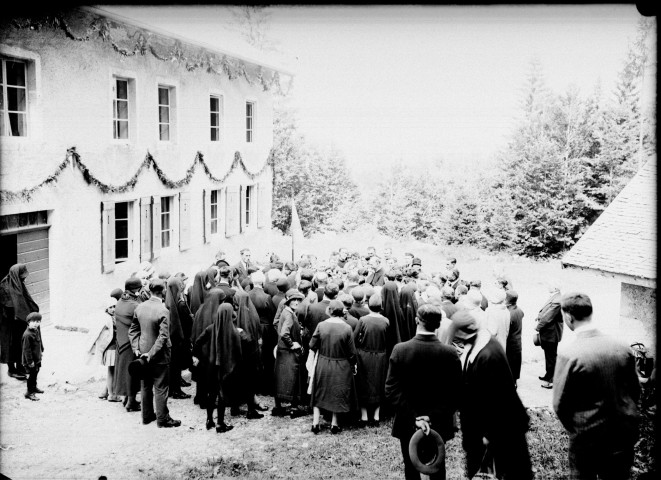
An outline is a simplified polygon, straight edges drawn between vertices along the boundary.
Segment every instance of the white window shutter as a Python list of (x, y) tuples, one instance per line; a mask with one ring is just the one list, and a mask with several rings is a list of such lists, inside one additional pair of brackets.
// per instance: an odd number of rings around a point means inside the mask
[(261, 195), (260, 183), (255, 183), (254, 187), (251, 210), (252, 210), (251, 216), (255, 219), (255, 224), (258, 228), (263, 227), (263, 216), (260, 207), (261, 203), (260, 193)]
[(152, 213), (152, 233), (153, 237), (152, 244), (152, 259), (158, 258), (160, 256), (161, 246), (161, 196), (153, 196)]
[(190, 248), (190, 192), (181, 192), (179, 195), (179, 248), (181, 252)]
[(227, 186), (226, 219), (226, 235), (227, 237), (241, 233), (240, 232), (240, 198), (239, 200), (240, 191), (239, 186)]
[(101, 234), (102, 238), (102, 273), (109, 273), (115, 270), (115, 203), (105, 201), (101, 203), (102, 211), (102, 230)]
[(152, 213), (151, 209), (152, 197), (142, 197), (140, 200), (140, 261), (151, 261), (152, 257), (152, 251), (151, 247), (152, 241)]
[(260, 185), (260, 193), (258, 203), (260, 226), (263, 227), (270, 227), (271, 217), (270, 206), (270, 189), (267, 187), (269, 186), (267, 182), (262, 182)]

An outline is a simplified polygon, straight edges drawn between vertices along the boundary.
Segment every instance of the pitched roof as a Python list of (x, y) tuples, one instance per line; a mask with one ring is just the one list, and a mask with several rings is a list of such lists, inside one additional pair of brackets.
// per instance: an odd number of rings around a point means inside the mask
[(652, 157), (630, 181), (574, 246), (562, 259), (563, 266), (584, 268), (641, 278), (656, 280), (656, 264), (657, 260), (656, 247), (656, 205), (657, 191), (656, 158)]

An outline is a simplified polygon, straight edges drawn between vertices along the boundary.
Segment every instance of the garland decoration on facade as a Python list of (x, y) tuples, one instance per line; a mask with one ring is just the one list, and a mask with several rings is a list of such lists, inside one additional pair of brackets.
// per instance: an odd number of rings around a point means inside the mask
[[(218, 75), (224, 74), (231, 81), (242, 77), (250, 85), (259, 84), (266, 91), (273, 89), (286, 96), (291, 90), (291, 81), (286, 92), (283, 92), (278, 71), (267, 70), (270, 74), (265, 74), (263, 66), (250, 64), (239, 59), (230, 58), (226, 55), (213, 53), (203, 48), (184, 44), (179, 39), (169, 39), (158, 34), (149, 32), (137, 27), (125, 25), (105, 17), (89, 12), (80, 12), (89, 23), (86, 27), (82, 25), (84, 33), (76, 35), (65, 19), (66, 14), (62, 13), (25, 18), (13, 18), (10, 25), (18, 29), (40, 30), (45, 27), (62, 30), (67, 38), (80, 42), (86, 42), (98, 37), (105, 43), (109, 43), (115, 52), (125, 57), (132, 57), (138, 54), (143, 56), (149, 53), (160, 61), (178, 63), (190, 72), (199, 70)], [(136, 28), (133, 33), (129, 33), (129, 28)]]
[(202, 153), (198, 151), (191, 165), (187, 170), (185, 177), (180, 180), (174, 181), (165, 174), (152, 155), (148, 152), (133, 176), (124, 184), (118, 186), (107, 184), (96, 178), (82, 160), (75, 147), (67, 149), (66, 159), (57, 167), (56, 171), (34, 187), (24, 189), (16, 192), (0, 190), (0, 202), (23, 202), (30, 201), (33, 195), (43, 187), (54, 183), (70, 163), (81, 171), (83, 178), (88, 185), (93, 185), (105, 194), (112, 193), (124, 193), (134, 189), (142, 172), (152, 167), (163, 185), (170, 189), (177, 189), (189, 184), (194, 174), (198, 164), (202, 165), (207, 176), (213, 183), (224, 183), (233, 171), (240, 168), (250, 180), (254, 180), (265, 172), (268, 168), (272, 167), (274, 154), (272, 149), (262, 168), (256, 172), (250, 172), (243, 161), (240, 152), (235, 152), (233, 161), (228, 171), (220, 178), (214, 176), (205, 161)]

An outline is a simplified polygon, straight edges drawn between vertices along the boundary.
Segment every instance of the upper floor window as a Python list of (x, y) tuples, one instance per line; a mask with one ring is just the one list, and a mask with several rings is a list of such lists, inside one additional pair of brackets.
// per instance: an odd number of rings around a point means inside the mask
[(129, 79), (115, 78), (113, 108), (113, 139), (129, 139)]
[(210, 141), (221, 141), (221, 121), (222, 117), (223, 97), (221, 96), (216, 96), (212, 95), (210, 98)]
[(0, 75), (0, 83), (2, 90), (2, 96), (0, 99), (0, 135), (5, 136), (27, 136), (27, 72), (25, 63), (17, 60), (2, 58), (2, 66)]
[(246, 142), (250, 143), (253, 142), (254, 115), (254, 102), (246, 102)]
[(172, 106), (171, 101), (171, 87), (163, 86), (158, 86), (158, 101), (159, 123), (159, 139), (162, 141), (169, 141), (171, 134), (171, 110)]

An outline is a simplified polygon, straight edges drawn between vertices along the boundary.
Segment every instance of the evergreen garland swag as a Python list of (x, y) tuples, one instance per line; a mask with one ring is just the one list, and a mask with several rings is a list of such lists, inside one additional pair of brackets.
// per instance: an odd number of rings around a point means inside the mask
[(253, 173), (248, 170), (243, 161), (240, 152), (236, 151), (232, 164), (227, 172), (220, 178), (214, 176), (205, 161), (201, 152), (197, 153), (191, 165), (187, 170), (185, 177), (175, 182), (165, 174), (152, 155), (148, 152), (133, 176), (123, 185), (117, 186), (104, 183), (94, 176), (76, 151), (76, 147), (67, 148), (66, 158), (57, 168), (55, 172), (35, 186), (16, 192), (0, 190), (0, 202), (29, 201), (36, 192), (45, 186), (54, 183), (70, 162), (80, 170), (86, 183), (95, 186), (103, 193), (124, 193), (134, 189), (142, 172), (152, 167), (163, 185), (171, 189), (177, 189), (189, 184), (198, 164), (201, 164), (207, 177), (214, 183), (224, 183), (235, 169), (240, 168), (249, 179), (253, 180), (263, 174), (273, 163), (273, 150), (269, 154), (267, 160), (259, 171)]

